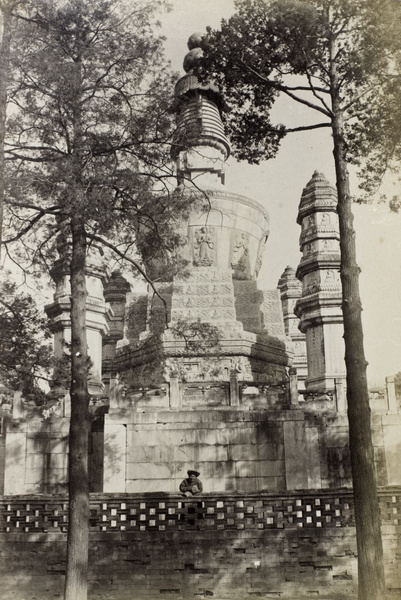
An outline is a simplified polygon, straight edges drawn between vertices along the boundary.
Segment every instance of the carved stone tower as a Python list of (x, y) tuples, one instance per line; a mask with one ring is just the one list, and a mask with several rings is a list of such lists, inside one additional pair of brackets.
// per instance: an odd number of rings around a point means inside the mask
[[(86, 318), (88, 353), (92, 362), (91, 375), (88, 385), (89, 393), (93, 396), (104, 395), (104, 386), (102, 380), (102, 343), (109, 330), (109, 323), (112, 313), (109, 305), (105, 302), (104, 293), (104, 286), (108, 280), (110, 274), (101, 256), (99, 248), (93, 247), (87, 255), (86, 274), (87, 295), (86, 308)], [(50, 321), (50, 326), (54, 336), (54, 350), (56, 358), (61, 358), (65, 352), (65, 344), (71, 342), (71, 329), (70, 268), (68, 263), (70, 254), (70, 241), (60, 234), (58, 248), (60, 258), (55, 263), (51, 273), (56, 285), (53, 303), (45, 308)]]
[(281, 426), (269, 421), (269, 412), (289, 408), (288, 369), (291, 357), (290, 341), (285, 335), (278, 291), (262, 292), (257, 289), (256, 279), (268, 233), (269, 219), (266, 210), (255, 201), (226, 190), (224, 186), (224, 162), (230, 152), (220, 114), (222, 100), (216, 87), (212, 83), (200, 84), (191, 70), (200, 52), (197, 35), (189, 39), (189, 52), (184, 61), (185, 74), (176, 84), (174, 109), (178, 117), (172, 152), (177, 164), (178, 192), (191, 200), (190, 210), (179, 226), (182, 241), (179, 258), (188, 266), (182, 275), (173, 275), (156, 264), (147, 265), (148, 271), (157, 270), (158, 279), (157, 288), (167, 303), (168, 327), (163, 323), (161, 302), (152, 301), (153, 292), (131, 306), (127, 330), (128, 344), (117, 350), (113, 367), (120, 377), (110, 381), (111, 396), (109, 414), (105, 416), (105, 462), (104, 491), (138, 492), (151, 491), (176, 491), (188, 468), (195, 467), (201, 472), (206, 491), (283, 489), (285, 485), (284, 462), (280, 443), (273, 447)]
[(343, 399), (343, 382), (345, 374), (341, 285), (339, 269), (340, 265), (339, 230), (337, 211), (337, 198), (335, 189), (322, 174), (316, 171), (302, 193), (297, 222), (301, 225), (300, 248), (303, 255), (297, 270), (296, 275), (302, 283), (302, 295), (295, 307), (295, 313), (300, 319), (300, 329), (306, 336), (308, 375), (306, 382), (306, 391), (312, 398), (332, 400), (337, 395), (337, 410), (344, 410)]

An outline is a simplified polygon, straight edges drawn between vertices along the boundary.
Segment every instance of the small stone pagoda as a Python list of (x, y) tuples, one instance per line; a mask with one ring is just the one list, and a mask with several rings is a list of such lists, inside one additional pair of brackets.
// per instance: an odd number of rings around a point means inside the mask
[(302, 257), (296, 273), (297, 278), (302, 282), (302, 293), (294, 308), (295, 314), (300, 318), (299, 329), (305, 334), (307, 353), (308, 375), (305, 382), (306, 391), (309, 395), (322, 400), (330, 400), (335, 396), (340, 403), (339, 410), (345, 410), (343, 384), (345, 377), (343, 330), (343, 320), (341, 307), (342, 299), (340, 275), (340, 240), (337, 210), (337, 197), (335, 188), (328, 182), (324, 175), (316, 171), (303, 191), (300, 202), (297, 222), (301, 225), (300, 246)]

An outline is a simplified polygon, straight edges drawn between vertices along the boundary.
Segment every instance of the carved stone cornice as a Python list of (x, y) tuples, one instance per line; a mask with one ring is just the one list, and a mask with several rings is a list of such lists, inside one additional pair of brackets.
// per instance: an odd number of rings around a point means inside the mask
[(300, 280), (302, 280), (306, 274), (317, 271), (324, 270), (335, 270), (339, 271), (341, 258), (338, 253), (325, 254), (324, 256), (321, 252), (313, 254), (315, 255), (301, 258), (301, 260), (296, 272), (297, 278)]

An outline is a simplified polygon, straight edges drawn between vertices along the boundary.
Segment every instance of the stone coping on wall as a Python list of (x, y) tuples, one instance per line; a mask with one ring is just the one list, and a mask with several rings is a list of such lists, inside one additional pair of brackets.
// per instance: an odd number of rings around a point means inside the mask
[[(354, 527), (353, 497), (351, 489), (307, 490), (288, 493), (207, 493), (187, 498), (181, 495), (164, 493), (132, 494), (90, 494), (90, 532), (118, 533), (123, 532), (176, 532), (188, 530), (220, 531), (229, 530), (269, 530), (314, 528), (312, 529)], [(68, 526), (68, 498), (63, 495), (4, 496), (1, 503), (1, 531), (10, 534), (49, 534), (66, 533)], [(383, 522), (397, 526), (401, 526), (401, 487), (380, 488), (379, 495)]]

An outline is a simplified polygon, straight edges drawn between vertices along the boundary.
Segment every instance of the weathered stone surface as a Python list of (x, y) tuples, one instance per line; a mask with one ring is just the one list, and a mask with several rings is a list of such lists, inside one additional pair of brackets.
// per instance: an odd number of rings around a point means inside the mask
[(106, 492), (126, 492), (126, 428), (124, 424), (114, 423), (106, 417), (105, 422), (104, 445), (104, 485), (103, 490)]
[(25, 471), (26, 435), (24, 432), (15, 432), (9, 431), (7, 434), (7, 442), (5, 454), (5, 471), (4, 492), (7, 494), (16, 494), (25, 493)]

